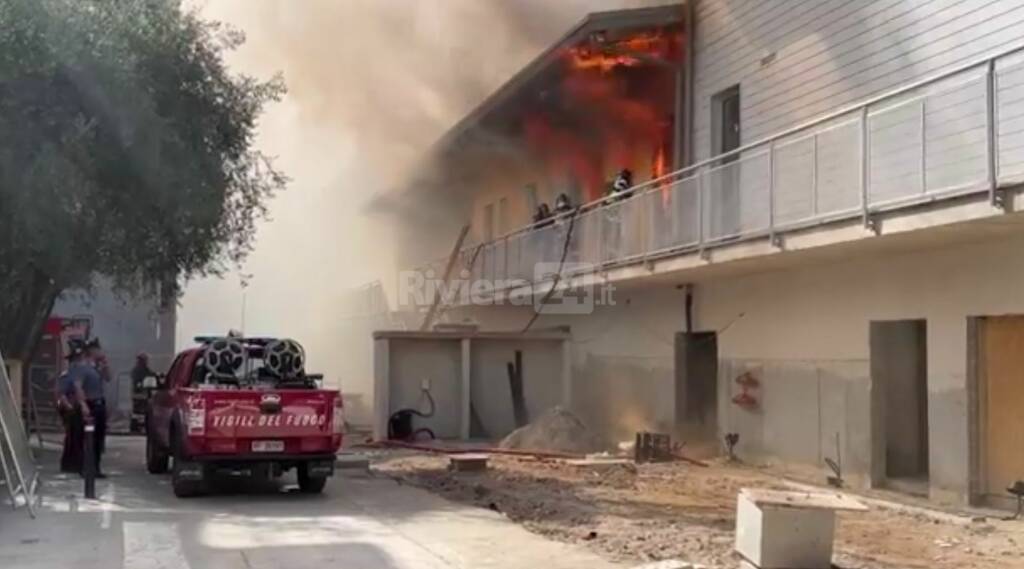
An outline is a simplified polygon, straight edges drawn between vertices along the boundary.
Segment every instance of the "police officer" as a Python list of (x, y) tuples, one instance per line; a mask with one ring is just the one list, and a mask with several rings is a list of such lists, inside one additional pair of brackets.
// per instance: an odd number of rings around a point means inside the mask
[(71, 371), (74, 367), (82, 364), (85, 357), (85, 350), (84, 343), (79, 340), (69, 340), (67, 360), (69, 364), (68, 370), (61, 374), (57, 381), (57, 405), (65, 427), (65, 435), (60, 464), (60, 471), (70, 473), (81, 473), (83, 466), (84, 432), (85, 423), (89, 415), (89, 409), (81, 392), (80, 386), (75, 383), (74, 377)]
[(107, 429), (107, 407), (104, 392), (104, 382), (109, 382), (111, 377), (110, 370), (106, 357), (103, 352), (98, 338), (94, 338), (85, 344), (85, 357), (74, 380), (81, 382), (81, 388), (95, 428), (94, 433), (94, 447), (97, 478), (106, 478), (100, 466), (101, 459), (105, 449), (105, 441)]

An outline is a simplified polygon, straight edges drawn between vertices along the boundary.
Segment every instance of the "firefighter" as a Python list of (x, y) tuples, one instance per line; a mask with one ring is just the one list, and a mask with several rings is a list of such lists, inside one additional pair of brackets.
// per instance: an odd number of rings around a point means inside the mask
[(61, 472), (81, 474), (83, 466), (84, 428), (86, 422), (90, 417), (90, 412), (80, 385), (75, 380), (78, 366), (84, 365), (85, 353), (84, 344), (78, 340), (70, 340), (68, 347), (68, 370), (62, 373), (57, 381), (58, 409), (65, 427), (65, 434), (60, 464)]
[(147, 378), (156, 377), (157, 374), (149, 367), (149, 356), (144, 352), (140, 352), (136, 357), (136, 361), (130, 373), (134, 390), (141, 392), (142, 389), (146, 388), (145, 381)]
[(612, 182), (610, 195), (614, 196), (618, 199), (626, 199), (632, 195), (633, 179), (633, 174), (629, 169), (625, 168), (620, 171)]
[(569, 197), (564, 191), (557, 196), (555, 203), (554, 214), (557, 215), (568, 214), (575, 209), (573, 206)]
[(552, 224), (551, 219), (552, 215), (551, 211), (547, 203), (541, 203), (538, 207), (533, 217), (533, 221), (536, 228), (544, 227)]
[(111, 375), (107, 359), (97, 338), (93, 338), (85, 345), (85, 358), (75, 376), (75, 380), (79, 382), (95, 428), (94, 433), (94, 449), (97, 478), (106, 478), (100, 466), (102, 455), (105, 450), (105, 441), (107, 429), (107, 404), (104, 393), (104, 383), (110, 381)]

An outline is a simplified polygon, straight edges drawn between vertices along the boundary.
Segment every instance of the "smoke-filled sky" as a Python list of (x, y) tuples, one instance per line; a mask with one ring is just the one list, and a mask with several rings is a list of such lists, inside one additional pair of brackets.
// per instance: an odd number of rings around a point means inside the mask
[(250, 275), (244, 295), (238, 275), (189, 283), (179, 312), (178, 345), (185, 346), (198, 334), (222, 333), (242, 326), (243, 296), (246, 334), (294, 337), (305, 345), (312, 368), (332, 377), (346, 351), (331, 336), (342, 316), (340, 302), (344, 289), (371, 281), (390, 266), (389, 231), (364, 213), (367, 200), (376, 193), (397, 185), (433, 141), (544, 48), (555, 41), (588, 12), (661, 3), (653, 0), (192, 0), (207, 18), (223, 21), (245, 32), (248, 42), (228, 59), (236, 71), (265, 79), (280, 71), (290, 91), (283, 101), (266, 109), (257, 143), (291, 179), (289, 188), (270, 203), (271, 219), (260, 226), (254, 251), (240, 273)]

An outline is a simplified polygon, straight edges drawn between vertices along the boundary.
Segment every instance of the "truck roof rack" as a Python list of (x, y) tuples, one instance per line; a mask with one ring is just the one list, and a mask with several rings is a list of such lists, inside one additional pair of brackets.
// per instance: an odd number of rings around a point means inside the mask
[(262, 337), (235, 337), (224, 335), (211, 335), (207, 336), (194, 336), (194, 342), (201, 344), (208, 344), (216, 340), (225, 339), (231, 339), (247, 345), (261, 346), (265, 346), (279, 339), (278, 338)]

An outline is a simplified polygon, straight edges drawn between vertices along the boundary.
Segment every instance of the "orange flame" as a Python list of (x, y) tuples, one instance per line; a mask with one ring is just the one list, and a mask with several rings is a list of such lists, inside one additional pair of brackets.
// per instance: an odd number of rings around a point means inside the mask
[(605, 73), (619, 66), (626, 67), (634, 66), (640, 63), (640, 59), (627, 55), (622, 55), (610, 54), (599, 51), (595, 51), (584, 47), (575, 47), (570, 49), (568, 53), (570, 62), (573, 67), (580, 70), (597, 69)]

